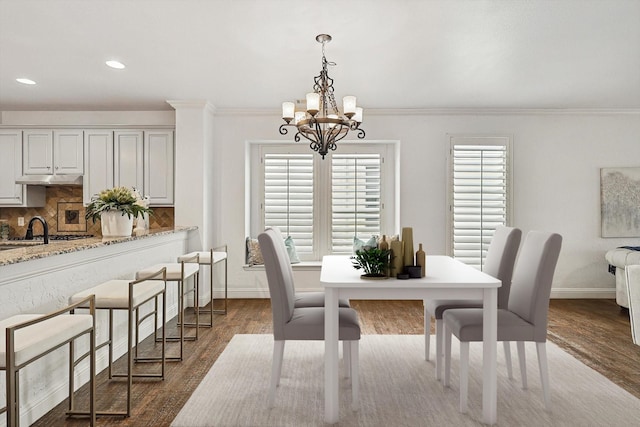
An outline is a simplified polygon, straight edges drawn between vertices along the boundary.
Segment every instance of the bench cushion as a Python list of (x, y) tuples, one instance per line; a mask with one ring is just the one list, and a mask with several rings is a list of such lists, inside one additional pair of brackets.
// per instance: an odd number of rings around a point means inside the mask
[(184, 263), (184, 279), (182, 276), (182, 263), (166, 263), (164, 264), (158, 264), (139, 270), (136, 274), (136, 278), (147, 276), (155, 273), (164, 267), (166, 267), (166, 280), (171, 281), (179, 281), (190, 277), (199, 272), (199, 268), (198, 264), (192, 263)]
[[(73, 304), (93, 294), (95, 295), (95, 308), (100, 309), (114, 308), (117, 309), (128, 309), (129, 305), (129, 280), (110, 280), (94, 287), (77, 293), (70, 298), (70, 303)], [(134, 285), (133, 302), (132, 306), (135, 307), (164, 292), (164, 281), (158, 280), (147, 280)]]
[[(193, 252), (183, 255), (178, 258), (178, 262), (192, 258), (197, 254), (199, 255), (199, 264), (211, 264), (211, 251), (200, 251), (198, 252)], [(227, 252), (213, 252), (213, 256), (214, 258), (213, 262), (214, 264), (223, 260), (227, 258)]]
[[(15, 331), (15, 364), (19, 366), (57, 346), (68, 341), (93, 327), (93, 316), (89, 314), (76, 314), (72, 315), (64, 314)], [(21, 314), (0, 321), (0, 328), (3, 338), (0, 342), (0, 368), (6, 368), (6, 342), (5, 338), (7, 328), (43, 316), (38, 314)]]

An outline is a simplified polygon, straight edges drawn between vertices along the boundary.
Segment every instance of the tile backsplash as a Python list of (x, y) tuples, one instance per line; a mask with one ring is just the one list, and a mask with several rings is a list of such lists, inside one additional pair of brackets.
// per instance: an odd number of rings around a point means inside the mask
[[(10, 237), (22, 237), (26, 234), (27, 224), (30, 219), (35, 216), (42, 216), (47, 222), (49, 229), (49, 234), (91, 234), (97, 236), (101, 236), (101, 226), (99, 221), (94, 224), (92, 220), (84, 221), (85, 208), (82, 203), (83, 196), (82, 187), (71, 186), (46, 187), (46, 202), (44, 207), (35, 208), (15, 207), (6, 207), (0, 208), (0, 219), (8, 220), (10, 227)], [(150, 218), (150, 228), (174, 227), (174, 207), (153, 207), (153, 214)], [(34, 234), (42, 234), (41, 224), (37, 223), (34, 227)], [(18, 217), (24, 217), (25, 223), (22, 227), (18, 226)]]

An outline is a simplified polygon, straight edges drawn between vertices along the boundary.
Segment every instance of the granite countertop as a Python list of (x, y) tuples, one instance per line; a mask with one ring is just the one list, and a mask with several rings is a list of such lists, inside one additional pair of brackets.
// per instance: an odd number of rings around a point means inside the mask
[[(7, 250), (0, 251), (0, 266), (18, 263), (51, 256), (79, 251), (132, 241), (143, 239), (185, 231), (197, 230), (197, 226), (177, 226), (173, 228), (165, 228), (151, 229), (147, 234), (129, 237), (107, 238), (98, 237), (65, 241), (51, 241), (46, 245), (39, 242), (34, 242), (28, 246)], [(3, 244), (10, 245), (16, 241), (8, 241)], [(21, 245), (26, 242), (20, 241)]]

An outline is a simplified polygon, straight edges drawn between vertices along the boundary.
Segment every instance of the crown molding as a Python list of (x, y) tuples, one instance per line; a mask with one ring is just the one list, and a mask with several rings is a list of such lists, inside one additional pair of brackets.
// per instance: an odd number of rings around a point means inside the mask
[(166, 102), (172, 107), (176, 110), (185, 108), (200, 109), (206, 110), (212, 114), (216, 114), (216, 107), (207, 100), (167, 100)]
[[(640, 109), (537, 109), (507, 108), (449, 108), (409, 109), (403, 108), (401, 109), (365, 109), (365, 116), (389, 116), (393, 115), (412, 116), (460, 115), (640, 115)], [(215, 112), (215, 116), (280, 116), (281, 112), (279, 109), (242, 109), (218, 108)]]

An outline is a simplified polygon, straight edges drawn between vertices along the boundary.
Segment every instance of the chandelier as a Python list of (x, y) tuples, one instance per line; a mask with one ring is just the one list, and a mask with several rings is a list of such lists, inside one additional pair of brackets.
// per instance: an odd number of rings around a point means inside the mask
[(295, 111), (295, 104), (291, 102), (282, 102), (282, 117), (286, 123), (281, 125), (279, 129), (280, 135), (288, 134), (287, 126), (294, 126), (298, 129), (293, 139), (299, 143), (301, 136), (310, 141), (310, 148), (320, 154), (323, 159), (330, 149), (334, 151), (337, 147), (336, 143), (344, 138), (350, 130), (358, 131), (357, 137), (362, 140), (365, 136), (364, 130), (359, 128), (362, 121), (363, 112), (362, 108), (356, 106), (356, 96), (344, 96), (343, 101), (343, 114), (338, 109), (334, 94), (333, 80), (328, 75), (327, 67), (337, 65), (332, 62), (328, 62), (325, 56), (325, 44), (331, 41), (332, 37), (326, 34), (320, 34), (315, 39), (322, 44), (322, 69), (319, 75), (314, 78), (313, 92), (306, 94), (306, 111)]

